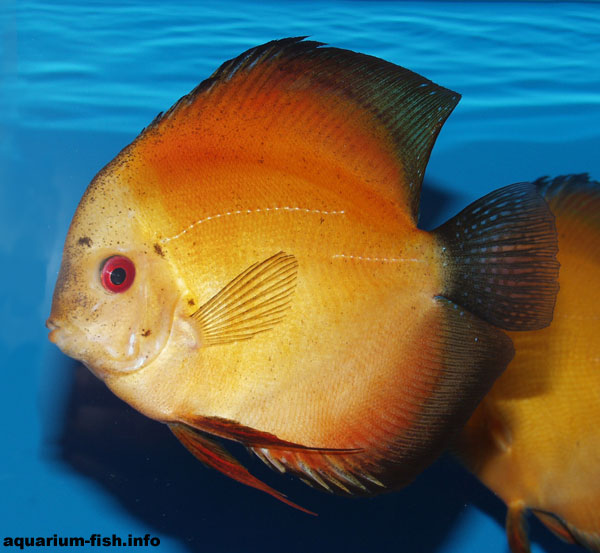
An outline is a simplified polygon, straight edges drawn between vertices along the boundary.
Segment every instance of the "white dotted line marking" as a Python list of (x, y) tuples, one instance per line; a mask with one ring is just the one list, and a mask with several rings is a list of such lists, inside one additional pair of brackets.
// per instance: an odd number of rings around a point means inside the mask
[(423, 259), (409, 258), (389, 258), (367, 257), (345, 254), (336, 254), (331, 257), (334, 259), (338, 258), (355, 260), (362, 261), (373, 262), (392, 263), (411, 262), (415, 262), (422, 263), (425, 261)]
[(245, 214), (263, 213), (280, 211), (289, 212), (299, 212), (328, 215), (341, 215), (345, 214), (345, 210), (334, 210), (328, 211), (315, 209), (311, 209), (299, 207), (283, 206), (285, 207), (272, 207), (243, 210), (237, 210), (219, 214), (213, 215), (197, 221), (188, 226), (188, 227), (172, 237), (162, 238), (161, 243), (167, 243), (182, 236), (200, 224), (223, 217)]

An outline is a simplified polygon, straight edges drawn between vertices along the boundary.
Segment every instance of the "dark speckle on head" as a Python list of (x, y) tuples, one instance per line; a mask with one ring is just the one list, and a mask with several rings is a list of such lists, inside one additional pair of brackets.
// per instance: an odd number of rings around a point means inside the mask
[(154, 251), (163, 258), (165, 254), (161, 246), (157, 243), (155, 243), (154, 246)]
[(92, 245), (92, 239), (87, 236), (83, 236), (78, 239), (78, 244), (83, 246), (84, 245), (88, 247), (91, 247)]
[(142, 331), (141, 335), (144, 337), (146, 337), (150, 335), (151, 334), (151, 330), (149, 329), (145, 329), (147, 330), (142, 329)]
[(195, 305), (195, 301), (193, 299), (189, 299), (188, 301), (188, 305), (193, 306)]

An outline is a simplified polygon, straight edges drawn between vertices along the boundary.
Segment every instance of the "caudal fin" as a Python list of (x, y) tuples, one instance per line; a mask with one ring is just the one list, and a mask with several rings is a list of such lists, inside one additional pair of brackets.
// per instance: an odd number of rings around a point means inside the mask
[(546, 327), (551, 323), (558, 286), (557, 238), (553, 215), (534, 184), (518, 183), (499, 189), (478, 200), (434, 231), (438, 238), (445, 268), (443, 296), (466, 308), (488, 322), (506, 330), (533, 330)]

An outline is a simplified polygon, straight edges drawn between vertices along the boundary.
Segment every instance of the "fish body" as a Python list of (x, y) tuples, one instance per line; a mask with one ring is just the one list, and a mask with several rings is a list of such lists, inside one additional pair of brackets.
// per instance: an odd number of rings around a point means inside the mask
[(600, 184), (583, 175), (536, 180), (554, 213), (559, 237), (560, 287), (552, 324), (548, 328), (534, 332), (510, 333), (516, 349), (515, 357), (504, 374), (497, 381), (469, 422), (460, 439), (458, 452), (470, 469), (508, 505), (507, 529), (513, 553), (528, 551), (529, 546), (523, 518), (529, 509), (563, 540), (579, 544), (593, 551), (600, 551), (600, 381), (600, 343), (598, 339), (600, 304)]
[(82, 199), (68, 233), (50, 318), (51, 338), (66, 353), (82, 361), (119, 396), (147, 416), (169, 424), (175, 434), (200, 460), (246, 483), (282, 497), (250, 475), (213, 438), (240, 440), (276, 469), (290, 471), (328, 491), (369, 494), (406, 484), (442, 450), (513, 356), (510, 340), (498, 328), (540, 328), (550, 322), (557, 285), (556, 238), (551, 213), (532, 185), (515, 185), (490, 194), (432, 233), (416, 228), (420, 188), (428, 157), (441, 126), (458, 101), (458, 95), (407, 70), (374, 58), (293, 38), (259, 46), (224, 64), (215, 74), (159, 117), (95, 177)]

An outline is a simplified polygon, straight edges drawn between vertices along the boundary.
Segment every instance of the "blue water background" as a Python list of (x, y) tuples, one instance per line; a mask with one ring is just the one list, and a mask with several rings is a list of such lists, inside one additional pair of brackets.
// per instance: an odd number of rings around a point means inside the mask
[[(199, 466), (162, 425), (145, 419), (108, 393), (101, 383), (47, 342), (45, 325), (66, 230), (77, 203), (89, 180), (160, 111), (165, 109), (225, 61), (249, 47), (283, 36), (306, 35), (330, 44), (375, 55), (405, 66), (463, 94), (463, 99), (441, 133), (425, 176), (423, 208), (429, 226), (446, 219), (468, 202), (497, 187), (535, 177), (587, 171), (600, 179), (600, 5), (589, 3), (411, 3), (340, 1), (326, 2), (158, 2), (123, 0), (118, 2), (4, 1), (0, 5), (0, 251), (3, 259), (0, 274), (0, 330), (2, 448), (0, 458), (0, 537), (51, 535), (69, 536), (151, 534), (161, 538), (160, 552), (396, 551), (433, 553), (506, 552), (502, 503), (449, 459), (442, 459), (402, 492), (373, 499), (351, 500), (327, 496), (265, 469), (249, 459), (253, 471), (321, 515), (314, 519)], [(533, 552), (577, 551), (560, 543), (532, 519)]]

